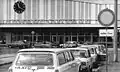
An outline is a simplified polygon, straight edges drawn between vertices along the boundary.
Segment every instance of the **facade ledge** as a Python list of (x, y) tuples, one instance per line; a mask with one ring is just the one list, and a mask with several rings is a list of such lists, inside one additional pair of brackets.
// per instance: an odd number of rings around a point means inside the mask
[[(39, 27), (37, 28), (41, 27), (39, 28), (44, 27), (106, 27), (101, 25), (102, 24), (3, 24), (1, 25), (0, 26), (2, 28), (10, 28), (17, 27), (15, 28), (22, 27), (24, 28), (25, 27), (31, 28), (32, 27)], [(112, 27), (113, 27), (113, 25), (109, 26)], [(117, 26), (120, 27), (120, 25)]]

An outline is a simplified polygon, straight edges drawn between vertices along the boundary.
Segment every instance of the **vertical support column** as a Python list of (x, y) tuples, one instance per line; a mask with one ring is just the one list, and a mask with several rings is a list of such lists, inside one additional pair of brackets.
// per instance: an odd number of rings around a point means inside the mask
[(11, 43), (11, 33), (5, 33), (6, 39), (6, 44), (9, 43)]
[(86, 40), (85, 36), (86, 37), (85, 33), (84, 32), (83, 38), (84, 36), (84, 43)]
[(93, 43), (93, 33), (91, 33), (91, 43)]
[(43, 42), (44, 40), (44, 32), (43, 34)]
[(79, 33), (77, 33), (77, 43), (79, 41), (78, 37)]
[(114, 34), (113, 43), (114, 47), (113, 45), (114, 49), (114, 61), (117, 62), (118, 62), (118, 54), (117, 43), (118, 45), (117, 40), (117, 16), (118, 6), (117, 8), (118, 4), (117, 5), (118, 1), (119, 0), (115, 0), (114, 4), (115, 14), (115, 19), (114, 30)]
[(65, 44), (66, 37), (64, 32), (64, 42)]
[(36, 33), (36, 43), (38, 40), (38, 33)]
[(58, 36), (58, 31), (56, 34), (56, 42), (58, 42), (59, 41)]
[[(107, 33), (105, 38), (106, 50), (106, 72), (108, 72), (108, 48), (107, 43), (108, 45), (107, 40)], [(108, 28), (109, 27), (106, 27), (106, 33)]]
[(50, 42), (52, 42), (52, 38), (51, 40), (52, 36), (50, 31)]
[(33, 31), (31, 32), (32, 36), (32, 48), (34, 45), (34, 36), (35, 32)]
[(71, 39), (70, 39), (72, 42), (72, 31), (71, 34)]

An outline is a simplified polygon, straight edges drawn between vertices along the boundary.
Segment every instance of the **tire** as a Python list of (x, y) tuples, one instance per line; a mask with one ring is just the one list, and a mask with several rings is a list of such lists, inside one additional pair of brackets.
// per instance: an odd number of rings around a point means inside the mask
[(90, 68), (90, 72), (92, 72), (92, 68)]
[(23, 50), (25, 47), (26, 46), (22, 46)]
[(83, 72), (83, 69), (82, 71), (80, 66), (79, 69), (79, 71), (77, 72)]
[(12, 48), (9, 44), (8, 48)]
[(91, 70), (89, 66), (87, 69), (87, 72), (91, 72)]
[(96, 61), (93, 65), (93, 68), (98, 68), (98, 63)]

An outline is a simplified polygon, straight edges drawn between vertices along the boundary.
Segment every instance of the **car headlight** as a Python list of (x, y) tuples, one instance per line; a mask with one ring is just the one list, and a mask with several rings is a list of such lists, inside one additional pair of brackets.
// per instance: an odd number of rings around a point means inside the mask
[(13, 72), (13, 70), (11, 69), (9, 69), (8, 72)]
[(9, 66), (8, 72), (13, 72), (12, 68), (10, 67)]
[(82, 65), (86, 66), (86, 62), (81, 62), (81, 66)]

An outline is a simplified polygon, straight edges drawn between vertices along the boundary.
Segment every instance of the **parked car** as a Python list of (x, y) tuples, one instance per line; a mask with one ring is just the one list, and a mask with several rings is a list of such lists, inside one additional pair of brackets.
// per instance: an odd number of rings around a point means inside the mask
[(81, 72), (80, 69), (81, 71), (81, 66), (78, 60), (74, 59), (74, 58), (71, 52), (69, 51), (71, 50), (56, 48), (52, 49), (54, 48), (47, 49), (49, 48), (43, 48), (45, 49), (39, 48), (39, 49), (34, 48), (32, 49), (23, 49), (19, 51), (18, 52), (16, 57), (11, 66), (9, 67), (8, 71), (11, 72)]
[(101, 50), (100, 55), (100, 59), (101, 61), (105, 61), (107, 56), (106, 55), (106, 49), (104, 45), (100, 44), (100, 48)]
[(92, 72), (93, 64), (92, 58), (90, 53), (89, 49), (81, 47), (82, 48), (78, 47), (76, 48), (68, 48), (66, 49), (70, 49), (72, 52), (75, 58), (81, 61), (81, 67), (83, 72), (85, 71), (90, 72)]
[(98, 67), (98, 63), (100, 63), (96, 60), (98, 60), (97, 47), (93, 46), (85, 45), (81, 45), (81, 47), (85, 47), (89, 49), (92, 59), (93, 63), (93, 67), (96, 68)]
[(59, 46), (59, 43), (47, 41), (41, 41), (43, 42), (38, 42), (34, 44), (34, 47), (43, 48), (53, 48), (54, 47), (55, 48)]
[(75, 41), (68, 41), (63, 44), (60, 44), (60, 47), (65, 48), (70, 48), (77, 47), (79, 43)]
[(5, 44), (7, 42), (4, 40), (0, 40), (0, 44)]
[(104, 45), (98, 44), (94, 44), (92, 45), (88, 45), (91, 46), (95, 46), (96, 48), (97, 53), (98, 55), (98, 59), (97, 57), (98, 61), (105, 61), (106, 59), (106, 53)]
[(11, 43), (9, 43), (7, 44), (8, 48), (16, 48), (14, 47), (22, 48), (26, 48), (30, 47), (30, 43), (22, 41), (22, 40), (18, 41), (15, 41)]

